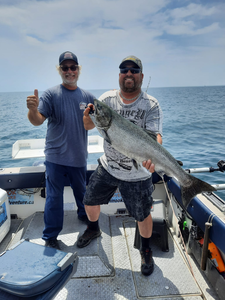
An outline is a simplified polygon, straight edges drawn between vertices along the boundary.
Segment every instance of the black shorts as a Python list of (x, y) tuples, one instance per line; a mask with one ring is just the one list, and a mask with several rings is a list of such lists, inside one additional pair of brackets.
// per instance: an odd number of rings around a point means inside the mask
[(151, 208), (153, 200), (152, 195), (153, 189), (152, 178), (143, 181), (131, 182), (120, 180), (116, 178), (111, 175), (105, 170), (101, 164), (100, 164), (91, 176), (89, 182), (84, 198), (83, 203), (89, 206), (108, 204), (110, 200), (113, 196), (118, 187), (122, 197), (122, 198), (127, 209), (130, 215), (135, 218), (135, 220), (142, 222), (150, 213)]

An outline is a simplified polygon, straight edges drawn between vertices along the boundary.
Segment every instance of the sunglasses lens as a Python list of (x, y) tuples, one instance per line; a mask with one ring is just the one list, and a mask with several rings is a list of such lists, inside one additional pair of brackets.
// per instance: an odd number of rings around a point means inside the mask
[(123, 68), (125, 69), (120, 69), (120, 73), (125, 74), (129, 71), (128, 70), (127, 68)]
[(61, 66), (62, 71), (67, 72), (69, 68), (66, 66)]
[(77, 70), (77, 66), (75, 65), (73, 65), (69, 67), (67, 66), (61, 66), (62, 71), (66, 72), (70, 69), (72, 71), (76, 71)]
[(130, 69), (130, 71), (133, 75), (134, 74), (140, 73), (141, 70), (140, 69), (132, 68), (122, 68), (124, 69), (120, 69), (120, 73), (125, 74), (127, 74)]
[(77, 66), (73, 65), (70, 67), (71, 71), (76, 71), (77, 70)]
[(140, 69), (136, 69), (134, 67), (131, 71), (133, 75), (134, 74), (140, 73)]

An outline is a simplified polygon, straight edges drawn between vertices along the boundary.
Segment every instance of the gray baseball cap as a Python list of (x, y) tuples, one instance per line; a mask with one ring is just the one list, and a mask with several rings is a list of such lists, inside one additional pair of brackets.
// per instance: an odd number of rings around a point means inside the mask
[(123, 68), (125, 63), (130, 61), (131, 62), (135, 63), (137, 66), (137, 67), (141, 69), (142, 72), (142, 68), (143, 69), (141, 60), (135, 56), (129, 56), (125, 58), (124, 58), (119, 66), (119, 68)]

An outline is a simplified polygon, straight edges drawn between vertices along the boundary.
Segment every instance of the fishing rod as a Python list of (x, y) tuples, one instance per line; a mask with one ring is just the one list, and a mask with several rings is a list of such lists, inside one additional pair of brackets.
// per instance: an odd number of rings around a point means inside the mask
[[(211, 167), (207, 168), (194, 168), (186, 169), (184, 170), (188, 173), (200, 173), (209, 172), (211, 173), (217, 171), (224, 172), (225, 170), (225, 161), (221, 160), (217, 163), (218, 168)], [(217, 190), (224, 190), (225, 188), (225, 184), (214, 184), (216, 185), (211, 185)]]
[(184, 170), (188, 173), (196, 173), (209, 172), (213, 172), (217, 171), (224, 172), (225, 170), (225, 161), (221, 160), (217, 163), (218, 168), (208, 167), (210, 168), (194, 168), (186, 169)]
[(151, 75), (149, 78), (149, 81), (147, 87), (146, 92), (146, 94), (149, 87), (151, 79)]

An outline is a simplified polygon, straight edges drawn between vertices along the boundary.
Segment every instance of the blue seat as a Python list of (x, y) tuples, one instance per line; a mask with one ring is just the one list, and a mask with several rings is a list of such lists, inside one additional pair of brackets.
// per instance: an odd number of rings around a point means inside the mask
[(76, 271), (78, 260), (76, 253), (68, 253), (51, 248), (32, 243), (25, 240), (23, 240), (12, 248), (1, 254), (0, 259), (0, 300), (8, 299), (13, 300), (19, 299), (42, 300), (50, 300), (59, 292)]

